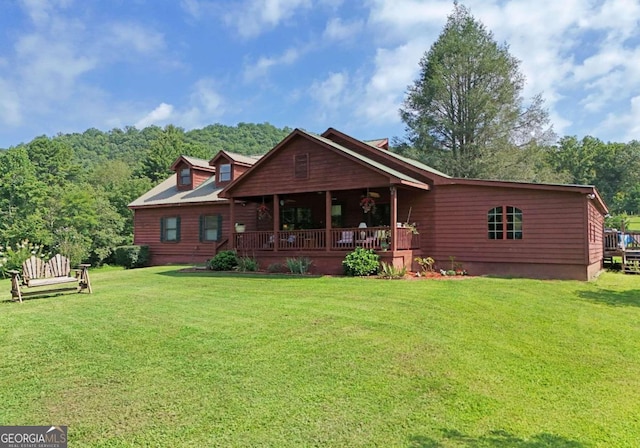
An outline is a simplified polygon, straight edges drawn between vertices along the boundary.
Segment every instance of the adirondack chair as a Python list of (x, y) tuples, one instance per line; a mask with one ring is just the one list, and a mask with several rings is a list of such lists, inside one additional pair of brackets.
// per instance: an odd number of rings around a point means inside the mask
[[(92, 293), (88, 269), (89, 264), (81, 264), (78, 269), (71, 269), (69, 259), (59, 254), (57, 254), (45, 263), (41, 258), (33, 256), (26, 260), (22, 266), (22, 274), (16, 270), (9, 271), (11, 275), (11, 292), (13, 300), (18, 299), (22, 304), (22, 296), (43, 295), (55, 292), (69, 291), (74, 290), (79, 293), (86, 289), (90, 293)], [(37, 288), (37, 290), (23, 292), (23, 288)], [(75, 283), (78, 285), (71, 287), (63, 287), (70, 283)], [(41, 287), (52, 287), (42, 289)]]

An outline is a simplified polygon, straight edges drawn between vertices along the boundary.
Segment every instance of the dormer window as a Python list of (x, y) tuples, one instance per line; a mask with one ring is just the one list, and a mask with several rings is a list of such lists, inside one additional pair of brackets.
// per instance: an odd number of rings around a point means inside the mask
[(221, 182), (230, 181), (231, 179), (231, 165), (229, 164), (221, 164), (219, 168), (219, 181)]
[(191, 172), (190, 168), (186, 167), (187, 168), (182, 168), (180, 171), (179, 183), (182, 185), (190, 185), (191, 183)]

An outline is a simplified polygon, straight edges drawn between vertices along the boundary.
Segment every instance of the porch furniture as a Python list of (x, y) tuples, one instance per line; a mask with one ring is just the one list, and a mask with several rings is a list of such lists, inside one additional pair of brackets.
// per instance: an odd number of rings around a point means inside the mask
[[(13, 300), (18, 299), (22, 303), (22, 296), (44, 295), (74, 290), (79, 293), (86, 289), (90, 293), (92, 293), (88, 269), (90, 265), (86, 264), (81, 264), (78, 269), (70, 269), (69, 259), (59, 254), (57, 254), (45, 263), (40, 257), (32, 256), (23, 263), (22, 268), (22, 276), (19, 271), (14, 270), (8, 271), (11, 275), (11, 292)], [(34, 290), (23, 293), (23, 288), (37, 288)], [(63, 287), (71, 283), (75, 283), (78, 285), (71, 287)]]
[(353, 245), (354, 241), (354, 231), (342, 231), (341, 236), (341, 237), (337, 242), (338, 245)]

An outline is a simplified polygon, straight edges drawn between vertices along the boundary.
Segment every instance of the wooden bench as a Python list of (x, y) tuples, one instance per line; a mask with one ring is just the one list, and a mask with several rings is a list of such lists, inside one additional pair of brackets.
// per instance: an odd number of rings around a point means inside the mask
[[(74, 290), (79, 293), (86, 289), (90, 293), (92, 293), (88, 269), (89, 264), (81, 264), (78, 269), (70, 269), (70, 264), (68, 258), (58, 254), (45, 263), (40, 257), (33, 256), (26, 260), (22, 266), (22, 274), (16, 270), (9, 271), (12, 277), (11, 282), (11, 292), (13, 301), (17, 298), (22, 304), (22, 298), (26, 296), (41, 295), (57, 292), (69, 291)], [(22, 288), (38, 288), (36, 290), (24, 292)], [(63, 287), (70, 283), (75, 283), (78, 285), (71, 287)]]

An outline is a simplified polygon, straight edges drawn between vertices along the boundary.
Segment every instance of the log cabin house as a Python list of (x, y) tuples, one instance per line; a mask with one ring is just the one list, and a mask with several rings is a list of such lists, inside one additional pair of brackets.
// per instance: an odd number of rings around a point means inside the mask
[(175, 174), (130, 204), (134, 212), (134, 244), (149, 245), (152, 265), (172, 263), (202, 263), (222, 250), (235, 249), (239, 254), (255, 257), (264, 268), (273, 263), (282, 263), (289, 257), (309, 257), (313, 262), (313, 272), (329, 274), (342, 274), (342, 261), (347, 253), (358, 247), (372, 248), (386, 262), (415, 269), (415, 257), (433, 257), (437, 266), (447, 269), (453, 261), (462, 264), (470, 274), (587, 280), (597, 275), (603, 264), (604, 217), (608, 210), (594, 186), (560, 185), (453, 178), (428, 166), (389, 151), (387, 139), (363, 142), (331, 128), (319, 135), (296, 129), (263, 157), (249, 157), (221, 151), (210, 161), (181, 156), (171, 167)]

